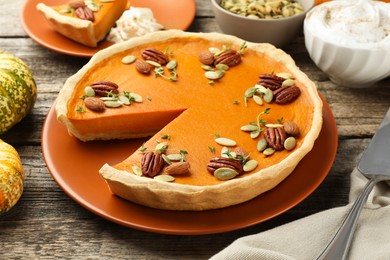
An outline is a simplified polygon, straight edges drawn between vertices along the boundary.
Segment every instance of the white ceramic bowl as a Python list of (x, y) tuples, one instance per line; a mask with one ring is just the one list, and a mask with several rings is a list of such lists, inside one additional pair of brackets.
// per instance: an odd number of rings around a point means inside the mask
[(390, 76), (390, 45), (382, 45), (378, 47), (372, 47), (356, 44), (347, 45), (339, 41), (329, 40), (329, 33), (327, 36), (322, 29), (317, 25), (312, 25), (311, 13), (316, 11), (316, 9), (323, 6), (319, 5), (312, 9), (307, 15), (304, 21), (304, 30), (305, 44), (308, 52), (311, 58), (318, 67), (327, 74), (331, 81), (338, 85), (354, 88), (361, 88), (370, 86), (383, 79)]
[(278, 47), (283, 47), (290, 43), (303, 32), (303, 21), (308, 10), (312, 8), (316, 0), (298, 0), (303, 5), (305, 12), (286, 18), (270, 19), (257, 19), (249, 18), (238, 15), (226, 10), (220, 6), (221, 0), (211, 0), (216, 21), (223, 33), (230, 34), (251, 42), (264, 43), (270, 43)]

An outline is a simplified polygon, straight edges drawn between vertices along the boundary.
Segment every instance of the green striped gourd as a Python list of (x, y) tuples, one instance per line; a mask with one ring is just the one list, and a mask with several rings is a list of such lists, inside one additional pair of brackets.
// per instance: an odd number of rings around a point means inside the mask
[(37, 94), (37, 87), (31, 72), (25, 63), (20, 59), (13, 55), (0, 51), (0, 134), (1, 134), (7, 131), (24, 118), (32, 109), (36, 100)]

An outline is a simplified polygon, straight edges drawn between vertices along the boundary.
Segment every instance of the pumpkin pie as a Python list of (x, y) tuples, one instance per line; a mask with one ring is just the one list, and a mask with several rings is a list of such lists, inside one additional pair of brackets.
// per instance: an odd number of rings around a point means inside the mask
[(87, 1), (79, 0), (70, 0), (67, 4), (56, 6), (48, 6), (43, 3), (38, 3), (37, 8), (44, 16), (47, 21), (56, 31), (69, 38), (77, 42), (90, 47), (96, 47), (99, 41), (103, 40), (112, 27), (125, 10), (128, 2), (127, 0), (119, 0), (107, 1), (91, 0)]
[(296, 65), (289, 55), (269, 44), (258, 44), (247, 42), (235, 37), (216, 33), (191, 33), (174, 30), (169, 30), (150, 34), (117, 44), (99, 52), (81, 69), (67, 80), (59, 95), (56, 105), (57, 119), (67, 127), (69, 133), (82, 141), (150, 137), (137, 151), (121, 162), (114, 165), (104, 164), (99, 171), (112, 193), (132, 202), (155, 208), (174, 210), (204, 210), (226, 207), (247, 201), (275, 187), (289, 175), (301, 160), (312, 148), (322, 126), (322, 103), (315, 85)]

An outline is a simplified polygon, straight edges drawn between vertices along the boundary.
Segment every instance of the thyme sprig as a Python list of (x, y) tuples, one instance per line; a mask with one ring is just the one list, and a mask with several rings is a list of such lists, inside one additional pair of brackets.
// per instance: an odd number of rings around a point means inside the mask
[(222, 153), (228, 157), (228, 158), (236, 160), (241, 162), (242, 166), (243, 165), (249, 160), (250, 156), (250, 154), (249, 154), (246, 156), (244, 156), (240, 154), (235, 154), (234, 152), (234, 155), (230, 149), (226, 149), (226, 151)]
[(173, 81), (177, 81), (177, 73), (176, 68), (174, 68), (171, 70), (170, 71), (171, 76), (169, 77), (168, 77), (165, 75), (164, 74), (165, 71), (163, 67), (157, 67), (154, 69), (155, 77), (157, 78), (159, 76), (168, 80)]

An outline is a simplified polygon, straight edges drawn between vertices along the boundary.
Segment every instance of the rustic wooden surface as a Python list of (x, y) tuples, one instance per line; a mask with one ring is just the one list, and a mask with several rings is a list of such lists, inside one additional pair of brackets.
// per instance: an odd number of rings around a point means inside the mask
[[(342, 88), (333, 84), (311, 61), (306, 51), (301, 36), (285, 49), (296, 61), (299, 67), (313, 80), (318, 84), (318, 89), (330, 106), (336, 119), (339, 136), (339, 144), (335, 161), (330, 173), (317, 190), (301, 203), (283, 214), (263, 223), (247, 228), (220, 234), (193, 236), (155, 234), (121, 226), (101, 218), (85, 209), (66, 195), (52, 178), (43, 160), (41, 146), (41, 129), (46, 115), (66, 78), (73, 74), (86, 63), (89, 59), (66, 56), (43, 48), (28, 37), (21, 26), (19, 16), (24, 0), (0, 0), (0, 49), (23, 59), (31, 68), (38, 85), (38, 99), (31, 114), (10, 131), (0, 136), (5, 141), (13, 145), (19, 151), (26, 173), (25, 190), (20, 202), (8, 213), (0, 217), (0, 259), (44, 259), (48, 258), (71, 259), (121, 258), (136, 259), (206, 259), (219, 251), (239, 237), (260, 232), (329, 208), (345, 205), (348, 199), (349, 183), (349, 174), (357, 163), (361, 152), (365, 149), (390, 104), (390, 79), (382, 81), (373, 88), (361, 90)], [(197, 0), (197, 16), (188, 31), (203, 32), (220, 31), (214, 19), (209, 0)]]

